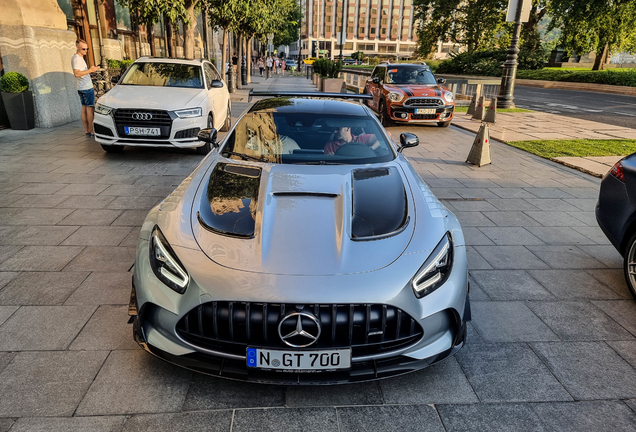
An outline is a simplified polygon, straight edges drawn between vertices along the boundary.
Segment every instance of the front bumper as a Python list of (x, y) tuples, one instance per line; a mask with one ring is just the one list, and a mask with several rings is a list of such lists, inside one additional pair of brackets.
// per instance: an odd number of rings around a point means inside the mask
[[(106, 145), (118, 145), (152, 147), (167, 147), (190, 148), (200, 147), (205, 144), (197, 139), (198, 131), (207, 127), (207, 117), (187, 118), (173, 118), (171, 126), (162, 128), (162, 133), (166, 133), (164, 137), (142, 136), (127, 136), (121, 134), (122, 128), (116, 126), (113, 116), (95, 113), (93, 121), (96, 141), (101, 144)], [(143, 121), (139, 121), (138, 127), (144, 127)]]
[(612, 175), (606, 174), (601, 183), (599, 198), (596, 206), (595, 213), (598, 225), (617, 250), (622, 255), (624, 246), (623, 242), (627, 240), (628, 231), (635, 217), (636, 209), (632, 205), (628, 195), (626, 185)]
[(400, 104), (392, 104), (390, 107), (390, 117), (393, 121), (398, 122), (425, 123), (431, 123), (451, 121), (454, 113), (454, 105), (448, 105), (436, 108), (435, 109), (435, 114), (416, 114), (416, 109), (432, 109), (429, 107), (406, 107)]

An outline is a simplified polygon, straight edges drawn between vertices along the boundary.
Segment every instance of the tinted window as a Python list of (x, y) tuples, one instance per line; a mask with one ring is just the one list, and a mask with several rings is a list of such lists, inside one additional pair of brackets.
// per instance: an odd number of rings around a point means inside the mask
[(377, 67), (377, 75), (382, 83), (383, 82), (385, 81), (385, 76), (386, 68), (384, 67)]
[(407, 67), (404, 66), (400, 67), (389, 67), (385, 82), (391, 84), (436, 84), (435, 78), (430, 69), (420, 66), (411, 66)]
[[(233, 132), (227, 139), (221, 153), (233, 159), (252, 159), (256, 158), (269, 163), (298, 164), (364, 164), (388, 161), (394, 159), (394, 154), (384, 134), (374, 119), (368, 116), (349, 116), (308, 113), (275, 112), (272, 108), (259, 111), (248, 112), (236, 126)], [(282, 99), (275, 99), (272, 103), (293, 103)], [(226, 152), (242, 153), (244, 155), (232, 155)]]
[(214, 74), (211, 67), (207, 64), (205, 64), (204, 67), (204, 72), (208, 89), (209, 87), (210, 89), (212, 81), (216, 78), (214, 78)]
[(123, 79), (121, 84), (129, 85), (175, 87), (203, 88), (202, 71), (200, 66), (179, 64), (175, 63), (138, 62), (131, 65)]

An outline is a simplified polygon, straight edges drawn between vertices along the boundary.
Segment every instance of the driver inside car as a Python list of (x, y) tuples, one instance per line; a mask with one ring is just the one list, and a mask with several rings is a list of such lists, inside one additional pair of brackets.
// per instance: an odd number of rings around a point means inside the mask
[(368, 134), (352, 135), (350, 127), (336, 127), (334, 129), (333, 138), (324, 146), (324, 155), (334, 155), (340, 147), (348, 143), (354, 142), (366, 144), (368, 146), (373, 150), (375, 150), (381, 146), (375, 134)]

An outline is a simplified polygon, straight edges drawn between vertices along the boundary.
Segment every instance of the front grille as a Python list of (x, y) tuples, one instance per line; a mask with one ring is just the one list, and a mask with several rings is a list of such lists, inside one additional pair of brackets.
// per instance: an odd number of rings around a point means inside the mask
[[(116, 109), (114, 116), (114, 120), (117, 131), (120, 137), (124, 137), (129, 136), (134, 138), (149, 139), (168, 139), (170, 136), (172, 124), (172, 119), (167, 111), (158, 110), (136, 109)], [(160, 128), (161, 132), (160, 136), (143, 137), (139, 136), (125, 135), (125, 126), (140, 127)], [(134, 113), (152, 114), (152, 120), (137, 120), (132, 118)]]
[(97, 134), (114, 137), (112, 130), (109, 128), (96, 123), (94, 123), (94, 130), (96, 134)]
[(200, 128), (190, 128), (192, 129), (181, 130), (176, 133), (174, 138), (177, 139), (192, 138), (197, 137), (200, 130)]
[(411, 114), (411, 119), (414, 120), (430, 120), (437, 119), (437, 114)]
[[(325, 349), (351, 347), (353, 357), (377, 354), (406, 347), (418, 341), (424, 335), (421, 326), (405, 312), (395, 307), (380, 304), (310, 305), (234, 302), (220, 301), (206, 303), (198, 306), (189, 312), (178, 322), (176, 329), (179, 336), (195, 346), (225, 353), (244, 356), (248, 346), (284, 349), (294, 349), (283, 343), (278, 332), (279, 322), (291, 312), (306, 312), (314, 315), (321, 324), (321, 332), (318, 341), (305, 349)], [(295, 321), (287, 319), (284, 323), (293, 327)], [(282, 333), (286, 334), (293, 329), (282, 328)]]
[(405, 101), (402, 105), (409, 107), (434, 107), (441, 106), (445, 103), (439, 98), (410, 98)]

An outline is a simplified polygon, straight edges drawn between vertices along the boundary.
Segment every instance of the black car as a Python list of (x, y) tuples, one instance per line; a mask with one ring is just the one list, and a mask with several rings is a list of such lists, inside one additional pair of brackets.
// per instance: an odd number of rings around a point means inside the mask
[(596, 216), (598, 224), (608, 238), (624, 258), (624, 272), (626, 281), (632, 295), (636, 299), (636, 153), (635, 153), (618, 161), (602, 179), (599, 198), (596, 208)]

